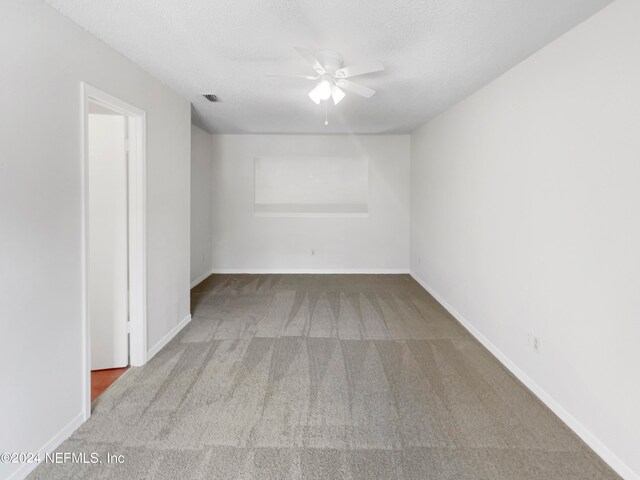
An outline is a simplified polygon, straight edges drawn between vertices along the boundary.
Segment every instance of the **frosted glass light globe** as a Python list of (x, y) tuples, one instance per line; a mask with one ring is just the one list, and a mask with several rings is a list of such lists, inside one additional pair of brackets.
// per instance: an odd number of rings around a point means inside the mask
[(318, 84), (317, 89), (318, 97), (322, 100), (328, 100), (331, 96), (331, 85), (328, 80), (323, 80)]

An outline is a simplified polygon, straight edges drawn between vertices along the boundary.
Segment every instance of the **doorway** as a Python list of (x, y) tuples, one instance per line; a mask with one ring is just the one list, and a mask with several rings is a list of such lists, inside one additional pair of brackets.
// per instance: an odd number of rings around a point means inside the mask
[(84, 380), (84, 396), (85, 420), (91, 415), (91, 402), (132, 365), (137, 366), (146, 363), (146, 286), (144, 186), (145, 170), (145, 115), (143, 111), (89, 85), (82, 84), (84, 219)]
[(91, 372), (92, 402), (117, 379), (129, 367), (129, 342), (128, 271), (129, 267), (128, 248), (128, 196), (127, 179), (128, 149), (127, 116), (90, 99), (88, 121), (88, 214), (90, 219), (88, 238), (88, 312), (90, 328)]

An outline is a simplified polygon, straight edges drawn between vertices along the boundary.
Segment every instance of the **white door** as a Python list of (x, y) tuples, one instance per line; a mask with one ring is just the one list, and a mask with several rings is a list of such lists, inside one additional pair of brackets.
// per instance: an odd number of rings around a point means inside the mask
[(88, 294), (88, 307), (91, 337), (91, 371), (128, 366), (128, 270), (127, 189), (126, 126), (126, 117), (118, 114), (89, 114), (88, 127), (88, 146), (89, 160), (88, 179), (89, 183)]

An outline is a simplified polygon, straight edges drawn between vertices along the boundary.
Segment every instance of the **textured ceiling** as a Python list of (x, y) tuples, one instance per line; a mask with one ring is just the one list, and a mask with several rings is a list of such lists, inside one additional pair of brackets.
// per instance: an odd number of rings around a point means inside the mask
[[(195, 123), (212, 132), (230, 133), (408, 133), (476, 90), (611, 2), (607, 0), (213, 0), (46, 0), (49, 4), (190, 100)], [(266, 73), (314, 73), (293, 50), (292, 46), (304, 46), (313, 50), (332, 49), (341, 52), (347, 65), (370, 60), (382, 61), (387, 71), (353, 79), (378, 91), (369, 100), (350, 94), (337, 106), (328, 106), (329, 126), (324, 126), (324, 105), (316, 106), (306, 95), (314, 84), (306, 80), (266, 77)], [(213, 92), (222, 99), (222, 103), (212, 105), (200, 96), (201, 92)]]

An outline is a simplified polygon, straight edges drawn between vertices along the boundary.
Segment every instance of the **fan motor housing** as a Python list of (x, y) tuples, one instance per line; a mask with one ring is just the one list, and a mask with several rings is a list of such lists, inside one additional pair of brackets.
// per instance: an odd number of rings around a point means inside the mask
[(330, 50), (323, 50), (316, 53), (316, 57), (328, 73), (332, 73), (339, 69), (343, 67), (343, 58), (338, 52)]

